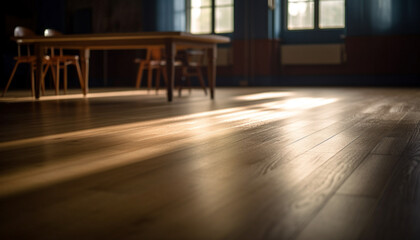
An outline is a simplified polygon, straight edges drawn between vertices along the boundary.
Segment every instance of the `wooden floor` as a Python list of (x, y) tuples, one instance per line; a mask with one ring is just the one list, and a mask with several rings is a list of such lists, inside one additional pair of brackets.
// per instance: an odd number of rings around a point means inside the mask
[(37, 102), (8, 91), (8, 97), (0, 99), (0, 239), (279, 239), (420, 239), (420, 89), (358, 88), (218, 88), (213, 102), (198, 89), (168, 103), (164, 91), (158, 95), (144, 91), (112, 91), (93, 93), (84, 98), (79, 94), (56, 97), (45, 97)]

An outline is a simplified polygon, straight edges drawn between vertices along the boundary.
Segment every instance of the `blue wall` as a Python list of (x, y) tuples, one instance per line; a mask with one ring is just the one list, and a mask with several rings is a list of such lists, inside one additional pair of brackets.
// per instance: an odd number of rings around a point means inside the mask
[[(282, 38), (284, 43), (327, 42), (338, 42), (343, 41), (342, 35), (352, 36), (371, 35), (377, 35), (420, 34), (420, 0), (346, 0), (346, 30), (295, 31), (286, 31), (284, 24), (285, 15), (284, 12), (286, 0), (276, 0), (276, 6), (275, 10), (268, 9), (267, 0), (235, 0), (235, 15), (234, 19), (235, 31), (232, 36), (233, 39), (243, 40), (246, 39), (263, 39)], [(144, 1), (145, 16), (142, 18), (148, 24), (144, 24), (145, 30), (156, 31), (184, 31), (186, 19), (185, 14), (185, 0), (164, 0), (148, 1)]]
[[(155, 4), (150, 10), (155, 10), (157, 14), (156, 14), (154, 19), (152, 20), (155, 24), (155, 28), (154, 31), (186, 31), (186, 17), (185, 0), (170, 0), (172, 1), (164, 0), (156, 0), (154, 1), (145, 1), (147, 2), (151, 2)], [(149, 11), (146, 6), (146, 11)]]
[[(279, 24), (273, 27), (274, 19), (275, 18), (279, 19), (278, 8), (277, 9), (277, 15), (273, 13), (274, 11), (268, 9), (267, 5), (267, 1), (257, 0), (246, 1), (240, 0), (235, 0), (234, 24), (235, 31), (232, 37), (235, 39), (265, 39), (274, 37), (273, 32), (276, 26), (276, 34), (279, 35)], [(185, 11), (185, 0), (163, 0), (147, 1), (144, 1), (144, 8), (146, 11), (143, 17), (143, 21), (148, 23), (145, 30), (150, 31), (185, 31), (186, 20)], [(280, 0), (275, 0), (279, 3)]]
[[(306, 42), (341, 41), (340, 35), (344, 34), (348, 36), (375, 35), (389, 35), (420, 34), (420, 0), (346, 0), (346, 31), (324, 30), (314, 34), (314, 31), (287, 31), (284, 25), (285, 16), (284, 12), (286, 0), (275, 0), (277, 7), (273, 10), (269, 9), (266, 0), (235, 0), (234, 19), (235, 31), (232, 35), (232, 39), (263, 39), (282, 38), (284, 43), (302, 41)], [(144, 31), (186, 31), (185, 0), (142, 0), (143, 12), (141, 19)], [(44, 0), (39, 2), (38, 26), (55, 28), (65, 32), (65, 14), (66, 0)]]
[(420, 34), (420, 0), (346, 0), (346, 29), (342, 30), (297, 31), (287, 31), (285, 24), (285, 17), (286, 0), (276, 0), (276, 7), (274, 11), (269, 10), (266, 1), (257, 0), (241, 1), (236, 0), (235, 3), (235, 28), (234, 39), (259, 39), (282, 38), (282, 43), (306, 43), (339, 42), (343, 41), (342, 35), (350, 36), (373, 35), (393, 35)]
[(267, 5), (267, 1), (260, 1), (256, 0), (250, 1), (244, 1), (236, 0), (235, 2), (234, 17), (235, 31), (233, 35), (233, 39), (266, 39), (270, 37), (271, 31), (270, 27), (271, 23), (269, 16), (269, 10)]
[(420, 34), (420, 1), (416, 0), (352, 0), (347, 1), (347, 35), (351, 36), (368, 35), (384, 35), (407, 34)]

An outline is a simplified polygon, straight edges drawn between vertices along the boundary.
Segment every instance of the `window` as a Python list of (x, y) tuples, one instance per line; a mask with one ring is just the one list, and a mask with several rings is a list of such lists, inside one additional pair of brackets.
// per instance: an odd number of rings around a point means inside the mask
[(191, 33), (198, 34), (225, 33), (233, 32), (233, 0), (190, 0), (188, 9), (189, 23), (189, 29)]
[(319, 27), (322, 28), (344, 28), (345, 26), (345, 1), (343, 0), (320, 0), (319, 5)]
[(288, 0), (287, 13), (287, 29), (290, 30), (318, 29), (339, 28), (345, 28), (345, 0)]
[(314, 0), (289, 0), (288, 3), (288, 30), (307, 29), (313, 29), (314, 27)]

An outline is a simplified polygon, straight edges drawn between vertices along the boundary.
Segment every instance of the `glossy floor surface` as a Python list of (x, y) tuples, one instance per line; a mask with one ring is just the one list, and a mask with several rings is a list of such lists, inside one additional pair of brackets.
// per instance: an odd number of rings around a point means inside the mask
[(363, 88), (218, 88), (213, 102), (198, 89), (168, 103), (164, 91), (158, 95), (144, 91), (111, 91), (92, 93), (85, 99), (80, 94), (41, 98), (38, 102), (9, 91), (8, 97), (0, 99), (0, 239), (298, 239), (420, 239), (420, 89)]

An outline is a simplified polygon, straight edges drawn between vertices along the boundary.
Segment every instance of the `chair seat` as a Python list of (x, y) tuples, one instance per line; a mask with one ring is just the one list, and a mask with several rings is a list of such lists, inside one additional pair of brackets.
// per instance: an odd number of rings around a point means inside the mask
[[(146, 64), (150, 64), (150, 66), (164, 66), (166, 65), (166, 61), (164, 60), (149, 60), (149, 61), (137, 58), (133, 61), (136, 63), (146, 62)], [(182, 61), (175, 61), (174, 65), (177, 67), (182, 65), (183, 64)]]
[(199, 67), (202, 65), (197, 62), (188, 62), (188, 66), (191, 67)]
[(51, 60), (54, 61), (77, 61), (79, 60), (79, 56), (77, 55), (63, 55), (59, 56), (51, 56)]
[[(183, 62), (181, 61), (175, 61), (174, 64), (175, 67), (179, 67), (183, 65)], [(166, 61), (161, 61), (161, 66), (165, 66), (166, 65)]]
[(18, 60), (22, 62), (31, 62), (36, 61), (37, 57), (36, 59), (36, 56), (21, 56), (19, 57), (14, 57), (14, 60), (18, 61)]
[[(34, 62), (35, 62), (37, 58), (36, 56), (18, 56), (14, 57), (14, 60), (24, 63), (23, 62), (27, 63)], [(43, 62), (45, 63), (47, 61), (51, 60), (50, 56), (44, 56)]]

